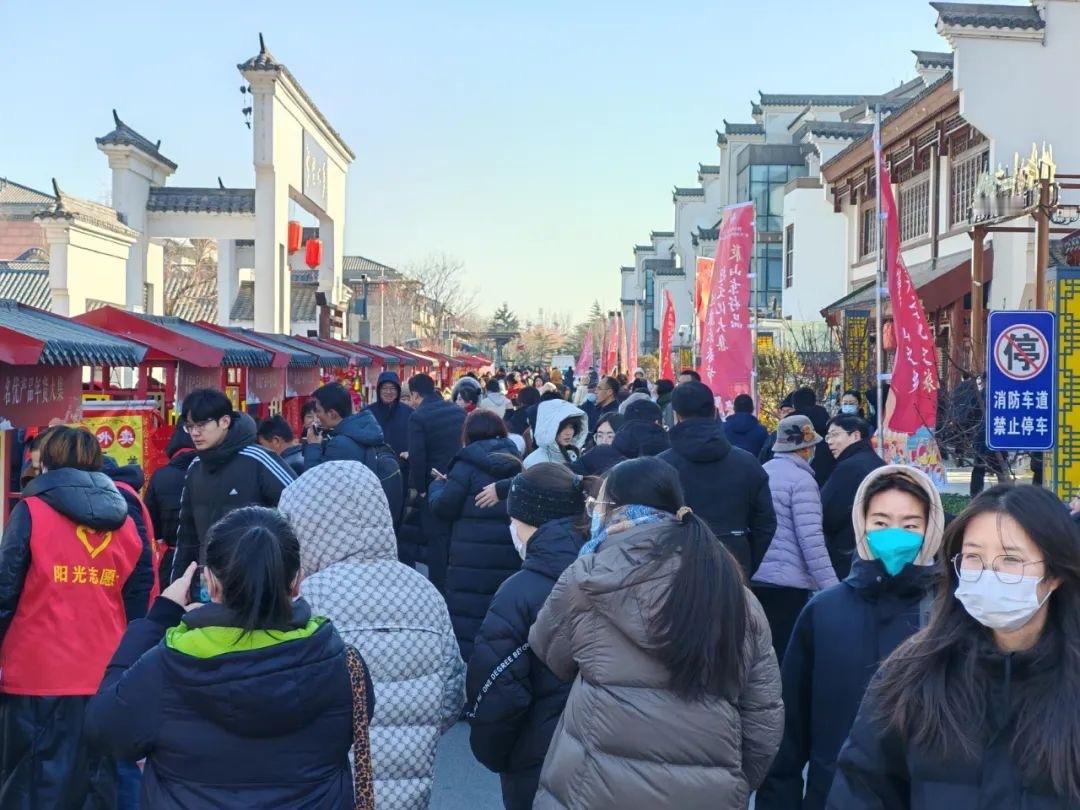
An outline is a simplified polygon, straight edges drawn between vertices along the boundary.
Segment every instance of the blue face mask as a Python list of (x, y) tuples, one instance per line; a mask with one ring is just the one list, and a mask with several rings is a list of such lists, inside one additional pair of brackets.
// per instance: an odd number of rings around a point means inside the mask
[(908, 564), (913, 562), (921, 549), (924, 536), (912, 531), (896, 527), (871, 530), (867, 534), (867, 539), (870, 550), (882, 562), (889, 576), (895, 576)]
[(599, 511), (595, 511), (591, 517), (590, 532), (590, 538), (597, 538), (600, 534), (603, 522), (603, 516)]
[(852, 415), (857, 414), (858, 406), (854, 404), (845, 404), (841, 406), (841, 412), (846, 415)]

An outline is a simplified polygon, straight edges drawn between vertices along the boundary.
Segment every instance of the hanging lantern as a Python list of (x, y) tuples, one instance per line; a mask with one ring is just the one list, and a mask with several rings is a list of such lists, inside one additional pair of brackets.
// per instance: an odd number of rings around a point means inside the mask
[(300, 222), (295, 220), (288, 221), (287, 242), (287, 248), (290, 255), (298, 251), (302, 242), (302, 227)]
[(309, 268), (313, 270), (321, 264), (322, 258), (322, 244), (320, 239), (309, 239), (306, 244), (305, 263)]
[(896, 341), (894, 325), (891, 320), (883, 325), (882, 330), (882, 346), (884, 350), (892, 350), (896, 348)]

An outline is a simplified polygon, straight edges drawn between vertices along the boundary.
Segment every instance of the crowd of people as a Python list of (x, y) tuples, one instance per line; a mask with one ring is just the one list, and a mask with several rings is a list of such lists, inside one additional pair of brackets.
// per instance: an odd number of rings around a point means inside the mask
[(1036, 485), (997, 485), (951, 516), (930, 480), (916, 468), (883, 464), (857, 392), (842, 394), (829, 412), (808, 387), (781, 402), (775, 432), (760, 423), (750, 396), (735, 397), (727, 414), (692, 369), (669, 381), (551, 369), (466, 375), (445, 393), (429, 375), (380, 375), (371, 404), (355, 409), (352, 392), (333, 381), (314, 390), (295, 427), (279, 414), (257, 423), (217, 389), (198, 389), (185, 397), (165, 464), (146, 482), (138, 466), (117, 467), (82, 428), (58, 425), (43, 431), (29, 448), (23, 490), (0, 541), (0, 808), (424, 808), (430, 805), (435, 756), (443, 732), (465, 720), (475, 759), (499, 776), (505, 808), (746, 808), (754, 795), (758, 810), (1080, 807), (1080, 527), (1067, 506)]

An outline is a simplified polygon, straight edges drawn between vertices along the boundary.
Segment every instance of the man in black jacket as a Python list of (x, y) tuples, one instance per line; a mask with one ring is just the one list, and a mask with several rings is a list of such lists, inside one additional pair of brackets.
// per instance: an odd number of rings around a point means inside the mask
[(885, 465), (869, 444), (870, 425), (857, 416), (841, 415), (829, 420), (825, 436), (828, 447), (837, 463), (821, 492), (824, 534), (826, 545), (838, 578), (844, 580), (850, 571), (856, 544), (852, 521), (852, 509), (859, 486), (870, 472)]
[(144, 499), (153, 524), (155, 537), (166, 546), (159, 569), (159, 580), (163, 587), (170, 581), (179, 521), (181, 498), (188, 468), (195, 459), (195, 448), (190, 436), (181, 424), (177, 424), (166, 450), (169, 462), (155, 471), (151, 477)]
[[(792, 397), (796, 415), (803, 415), (810, 419), (815, 431), (822, 436), (826, 434), (829, 415), (825, 408), (818, 404), (815, 392), (810, 387), (804, 387), (795, 391)], [(819, 487), (824, 486), (835, 465), (835, 459), (824, 442), (820, 442), (817, 447), (811, 463)]]
[(400, 457), (408, 453), (408, 424), (413, 408), (401, 401), (401, 382), (396, 372), (385, 371), (379, 375), (376, 389), (377, 400), (366, 408), (375, 418), (381, 427), (386, 441)]
[(202, 560), (207, 531), (215, 522), (232, 510), (253, 505), (276, 507), (282, 491), (294, 480), (293, 472), (275, 455), (257, 445), (255, 421), (246, 414), (233, 412), (231, 404), (223, 392), (215, 389), (198, 389), (185, 398), (181, 416), (182, 423), (192, 438), (197, 455), (188, 470), (182, 495), (172, 576), (173, 580), (183, 574), (191, 562)]
[(672, 403), (677, 423), (670, 434), (672, 448), (657, 456), (678, 470), (686, 503), (696, 514), (707, 522), (712, 530), (741, 564), (748, 580), (755, 571), (770, 543), (777, 526), (767, 475), (755, 458), (743, 450), (733, 447), (725, 436), (722, 423), (717, 422), (713, 392), (702, 383), (693, 381), (678, 386), (673, 393)]
[(276, 414), (263, 420), (258, 427), (257, 439), (260, 446), (277, 455), (293, 472), (298, 478), (305, 471), (304, 448), (296, 437), (292, 428), (283, 416)]
[(409, 493), (419, 500), (422, 533), (427, 545), (427, 564), (431, 581), (442, 591), (445, 586), (448, 558), (449, 526), (431, 513), (426, 497), (433, 469), (445, 475), (453, 458), (462, 445), (462, 431), (466, 415), (463, 409), (446, 400), (437, 392), (433, 378), (426, 374), (418, 374), (410, 378), (408, 386), (414, 411), (410, 417), (408, 430)]

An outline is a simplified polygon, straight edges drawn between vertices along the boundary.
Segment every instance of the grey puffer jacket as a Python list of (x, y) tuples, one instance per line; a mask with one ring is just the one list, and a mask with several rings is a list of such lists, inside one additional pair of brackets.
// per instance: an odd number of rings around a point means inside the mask
[(359, 461), (334, 461), (310, 469), (282, 493), (279, 509), (291, 522), (300, 541), (303, 571), (302, 594), (316, 614), (330, 618), (345, 642), (357, 648), (369, 668), (376, 695), (376, 710), (369, 727), (377, 810), (421, 810), (429, 806), (436, 750), (440, 735), (456, 721), (464, 704), (464, 667), (445, 602), (434, 586), (420, 573), (398, 561), (394, 529), (384, 493), (376, 476)]
[(529, 634), (530, 649), (562, 680), (573, 680), (570, 695), (546, 756), (534, 808), (573, 808), (583, 810), (652, 810), (659, 807), (745, 810), (751, 792), (761, 783), (779, 746), (783, 725), (780, 678), (766, 617), (754, 596), (746, 590), (749, 620), (745, 644), (745, 681), (736, 703), (716, 696), (689, 703), (669, 689), (670, 674), (655, 654), (650, 626), (666, 598), (680, 562), (672, 555), (654, 564), (658, 523), (610, 535), (598, 552), (578, 559), (559, 579)]
[(771, 495), (777, 522), (775, 534), (753, 579), (756, 583), (810, 590), (821, 590), (839, 583), (826, 547), (822, 525), (822, 506), (820, 492), (810, 463), (793, 453), (778, 453), (763, 466), (768, 475)]

